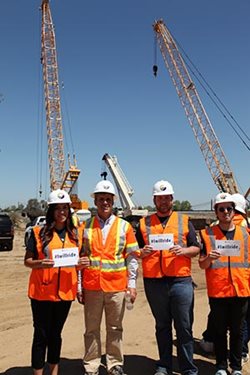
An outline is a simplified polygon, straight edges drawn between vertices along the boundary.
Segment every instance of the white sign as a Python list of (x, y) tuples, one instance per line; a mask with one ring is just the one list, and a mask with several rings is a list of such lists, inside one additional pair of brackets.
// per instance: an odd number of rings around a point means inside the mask
[(170, 234), (154, 234), (149, 235), (149, 243), (153, 248), (155, 250), (167, 250), (173, 246), (174, 246), (174, 237), (172, 233)]
[(215, 243), (215, 247), (216, 249), (221, 255), (226, 256), (240, 256), (240, 241), (238, 240), (216, 240)]
[(56, 249), (52, 250), (52, 258), (54, 262), (54, 266), (52, 267), (61, 267), (74, 266), (78, 264), (79, 256), (79, 249), (76, 247), (72, 248), (70, 248)]

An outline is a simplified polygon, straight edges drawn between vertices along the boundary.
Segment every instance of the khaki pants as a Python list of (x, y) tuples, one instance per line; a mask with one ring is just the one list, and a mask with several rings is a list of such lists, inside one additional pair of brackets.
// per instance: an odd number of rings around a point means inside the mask
[(125, 302), (124, 298), (125, 292), (109, 292), (85, 290), (84, 292), (85, 296), (85, 303), (84, 307), (85, 317), (85, 326), (86, 328), (84, 336), (85, 350), (85, 354), (83, 359), (86, 372), (94, 372), (98, 371), (101, 361), (101, 340), (100, 329), (103, 311), (105, 311), (106, 335), (106, 356), (107, 370), (109, 370), (116, 365), (123, 365), (122, 334), (123, 330), (122, 326), (122, 322), (124, 315)]

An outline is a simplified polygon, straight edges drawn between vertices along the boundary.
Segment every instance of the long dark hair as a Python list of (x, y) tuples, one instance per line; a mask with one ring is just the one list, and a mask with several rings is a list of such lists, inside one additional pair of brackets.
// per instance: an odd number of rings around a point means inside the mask
[[(55, 229), (54, 211), (55, 211), (57, 204), (52, 204), (47, 207), (49, 208), (48, 209), (46, 215), (46, 222), (45, 226), (41, 229), (40, 233), (40, 237), (42, 241), (43, 245), (43, 250), (49, 244), (53, 237), (53, 236)], [(76, 243), (76, 246), (78, 246), (78, 241), (77, 228), (74, 226), (72, 218), (72, 214), (70, 209), (69, 207), (69, 211), (67, 219), (65, 225), (65, 229), (70, 239), (71, 240)]]

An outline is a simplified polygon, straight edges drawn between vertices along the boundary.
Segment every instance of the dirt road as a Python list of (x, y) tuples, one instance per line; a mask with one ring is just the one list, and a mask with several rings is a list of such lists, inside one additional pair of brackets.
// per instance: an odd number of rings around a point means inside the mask
[[(1, 277), (0, 288), (0, 375), (31, 375), (30, 362), (30, 351), (33, 328), (29, 301), (27, 297), (27, 285), (30, 270), (23, 266), (24, 247), (23, 242), (23, 231), (16, 231), (13, 252), (0, 252)], [(152, 375), (154, 370), (154, 362), (158, 357), (154, 333), (154, 322), (144, 295), (141, 275), (138, 281), (138, 297), (134, 309), (126, 312), (124, 323), (124, 342), (125, 370), (128, 375)], [(63, 332), (63, 343), (61, 367), (61, 375), (83, 375), (81, 360), (83, 353), (83, 339), (82, 334), (84, 329), (83, 320), (82, 306), (74, 302)], [(208, 309), (204, 274), (197, 266), (197, 258), (193, 263), (193, 277), (198, 286), (195, 291), (195, 320), (194, 325), (195, 351), (195, 359), (200, 375), (214, 375), (214, 359), (206, 357), (199, 349), (198, 342), (205, 327)], [(174, 348), (174, 374), (179, 374), (177, 365), (175, 347)], [(250, 374), (250, 364), (245, 364), (243, 371), (244, 375)], [(106, 373), (104, 367), (100, 371), (101, 375)], [(103, 325), (102, 334), (105, 330)]]

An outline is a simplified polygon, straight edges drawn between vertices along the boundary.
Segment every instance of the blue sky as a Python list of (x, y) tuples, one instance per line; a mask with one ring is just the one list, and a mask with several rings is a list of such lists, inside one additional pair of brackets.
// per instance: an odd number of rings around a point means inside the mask
[[(138, 205), (152, 204), (152, 186), (158, 179), (167, 179), (174, 185), (175, 199), (190, 201), (194, 208), (209, 208), (208, 204), (217, 191), (178, 98), (158, 49), (158, 78), (153, 77), (152, 68), (154, 61), (154, 38), (152, 26), (154, 20), (162, 18), (174, 36), (242, 127), (249, 135), (250, 101), (249, 89), (250, 85), (249, 63), (250, 59), (250, 0), (212, 0), (208, 1), (192, 0), (133, 0), (119, 1), (51, 0), (50, 4), (56, 33), (60, 82), (65, 82), (62, 97), (63, 120), (65, 129), (65, 145), (69, 144), (67, 130), (70, 125), (78, 166), (81, 170), (79, 181), (79, 196), (93, 205), (90, 195), (102, 171), (102, 156), (106, 152), (117, 157), (121, 167), (135, 192), (133, 199)], [(41, 171), (38, 154), (40, 127), (44, 127), (42, 186), (43, 191), (42, 198), (46, 198), (49, 191), (48, 170), (43, 99), (41, 95), (42, 80), (40, 60), (40, 43), (41, 23), (40, 0), (1, 0), (0, 25), (0, 92), (3, 96), (0, 106), (1, 137), (0, 142), (0, 207), (21, 203), (26, 204), (29, 198), (38, 198)], [(208, 99), (206, 94), (197, 86), (198, 92), (239, 185), (241, 192), (245, 192), (249, 186), (249, 152)], [(65, 155), (73, 149), (65, 149)]]

